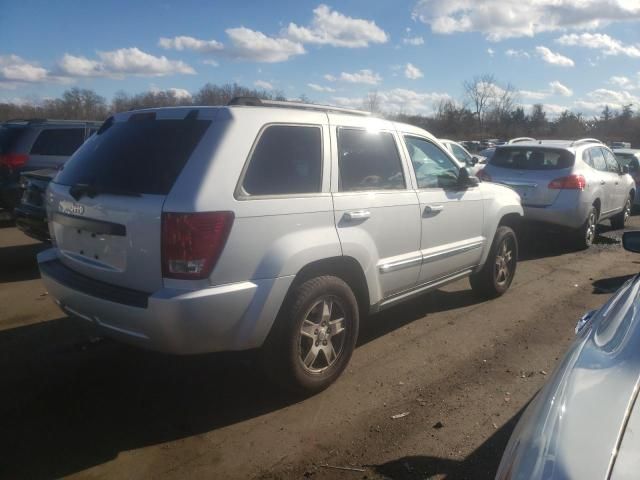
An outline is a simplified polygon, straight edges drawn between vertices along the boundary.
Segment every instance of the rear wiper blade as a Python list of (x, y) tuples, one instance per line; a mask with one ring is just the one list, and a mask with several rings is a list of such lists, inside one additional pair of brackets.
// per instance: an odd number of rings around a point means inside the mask
[(98, 186), (90, 184), (75, 184), (69, 188), (69, 193), (75, 200), (79, 200), (83, 196), (87, 195), (90, 199), (100, 194), (108, 194), (124, 196), (140, 197), (142, 195), (138, 192), (130, 191), (129, 190), (107, 187)]

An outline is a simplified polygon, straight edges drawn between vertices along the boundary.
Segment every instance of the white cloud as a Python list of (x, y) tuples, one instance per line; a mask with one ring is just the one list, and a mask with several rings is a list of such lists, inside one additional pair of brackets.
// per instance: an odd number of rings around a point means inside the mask
[(614, 56), (622, 55), (634, 58), (640, 58), (640, 44), (632, 45), (626, 45), (619, 41), (605, 34), (595, 33), (584, 33), (578, 34), (563, 35), (555, 41), (561, 45), (572, 46), (577, 46), (586, 48), (599, 50), (603, 55)]
[(282, 33), (292, 40), (304, 44), (313, 44), (352, 48), (367, 47), (371, 43), (384, 43), (388, 41), (388, 35), (376, 25), (374, 21), (353, 18), (331, 9), (326, 5), (322, 4), (313, 10), (314, 16), (309, 27), (299, 26), (291, 22)]
[(58, 64), (58, 69), (62, 75), (73, 77), (108, 77), (121, 78), (127, 75), (146, 76), (161, 76), (177, 74), (196, 74), (195, 70), (190, 66), (182, 61), (170, 60), (163, 56), (157, 57), (133, 47), (103, 52), (97, 52), (98, 59), (94, 60), (84, 57), (65, 54)]
[(322, 86), (317, 84), (311, 83), (307, 83), (307, 86), (313, 90), (317, 91), (318, 92), (325, 92), (332, 93), (336, 90), (332, 88), (327, 86)]
[(519, 95), (525, 98), (533, 100), (542, 100), (551, 96), (556, 95), (567, 97), (573, 96), (573, 90), (558, 81), (553, 81), (549, 83), (549, 88), (545, 90), (536, 91), (526, 90), (519, 90)]
[(490, 57), (493, 57), (495, 54), (495, 50), (491, 48), (489, 48), (488, 47), (487, 52)]
[(172, 49), (180, 51), (185, 50), (191, 50), (203, 53), (213, 52), (221, 50), (224, 48), (223, 44), (215, 40), (203, 40), (188, 36), (175, 36), (177, 37), (169, 38), (163, 37), (159, 39), (158, 45), (165, 49)]
[(202, 62), (203, 64), (215, 67), (218, 67), (219, 65), (219, 64), (216, 60), (210, 59), (206, 59), (202, 60)]
[(420, 69), (410, 63), (407, 63), (405, 67), (404, 73), (406, 78), (414, 80), (420, 78), (424, 76)]
[(266, 81), (260, 80), (258, 80), (254, 82), (254, 86), (261, 89), (268, 90), (273, 90), (273, 88), (274, 88), (272, 84)]
[(537, 46), (535, 49), (539, 56), (547, 63), (558, 66), (563, 67), (571, 67), (575, 66), (575, 62), (571, 59), (558, 53), (552, 52), (549, 48), (542, 46)]
[(9, 88), (13, 88), (15, 83), (34, 83), (46, 81), (48, 78), (48, 74), (47, 70), (35, 63), (31, 63), (16, 55), (11, 54), (9, 55), (0, 55), (0, 83)]
[(508, 49), (505, 51), (505, 55), (515, 58), (530, 58), (530, 54), (524, 50)]
[(403, 43), (407, 45), (415, 46), (419, 46), (424, 44), (424, 40), (422, 36), (418, 36), (414, 37), (408, 37), (403, 39)]
[(562, 96), (569, 97), (573, 95), (573, 90), (572, 90), (558, 81), (553, 81), (549, 83), (552, 94), (560, 95)]
[(640, 88), (640, 82), (636, 85), (631, 79), (625, 76), (613, 76), (609, 78), (609, 83), (618, 87), (629, 90)]
[(302, 44), (285, 38), (276, 38), (267, 36), (261, 32), (252, 30), (244, 27), (226, 29), (226, 32), (234, 46), (229, 53), (234, 59), (247, 60), (268, 63), (274, 63), (288, 60), (291, 56), (300, 55), (306, 53)]
[(587, 97), (602, 104), (607, 104), (619, 107), (632, 103), (633, 104), (639, 104), (640, 99), (627, 91), (618, 91), (607, 89), (597, 89), (588, 93)]
[(175, 88), (173, 87), (166, 90), (171, 93), (175, 98), (180, 99), (188, 99), (192, 97), (191, 93), (188, 90), (180, 88)]
[(328, 81), (341, 81), (349, 83), (355, 83), (373, 85), (377, 85), (382, 80), (381, 76), (377, 73), (369, 69), (363, 69), (353, 73), (342, 72), (339, 77), (333, 75), (327, 74), (323, 77)]
[(459, 32), (481, 32), (492, 42), (515, 37), (532, 37), (541, 32), (577, 29), (595, 29), (612, 23), (633, 20), (640, 20), (640, 3), (636, 0), (538, 0), (527, 2), (520, 0), (419, 0), (413, 10), (412, 17), (430, 26), (433, 33), (448, 34)]
[[(392, 90), (376, 92), (382, 110), (389, 113), (424, 114), (430, 114), (434, 112), (436, 104), (443, 100), (447, 100), (451, 98), (448, 94), (429, 92), (419, 92), (408, 89), (397, 88)], [(337, 105), (354, 108), (363, 108), (363, 98), (351, 97), (335, 97), (332, 99)]]

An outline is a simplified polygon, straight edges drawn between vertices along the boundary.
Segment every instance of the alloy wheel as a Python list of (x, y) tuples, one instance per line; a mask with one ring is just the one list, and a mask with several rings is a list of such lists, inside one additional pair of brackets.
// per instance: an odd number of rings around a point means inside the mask
[(505, 238), (498, 248), (495, 262), (494, 277), (496, 284), (501, 287), (507, 283), (511, 278), (515, 261), (513, 240), (509, 238)]
[(300, 328), (299, 343), (299, 358), (303, 367), (307, 372), (316, 374), (324, 371), (335, 363), (343, 351), (348, 323), (345, 313), (345, 309), (338, 298), (334, 296), (326, 296), (317, 300), (307, 312)]
[(587, 224), (585, 234), (586, 245), (589, 246), (592, 244), (595, 238), (596, 228), (596, 221), (595, 214), (592, 210), (587, 220)]

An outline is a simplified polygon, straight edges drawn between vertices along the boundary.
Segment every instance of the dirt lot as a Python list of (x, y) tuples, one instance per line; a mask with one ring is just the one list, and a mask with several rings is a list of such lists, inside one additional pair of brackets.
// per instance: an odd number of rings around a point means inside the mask
[[(602, 304), (622, 281), (640, 269), (637, 256), (623, 252), (618, 243), (620, 232), (602, 231), (597, 244), (586, 252), (573, 252), (559, 244), (557, 235), (527, 232), (516, 277), (510, 292), (498, 300), (482, 303), (473, 296), (465, 280), (366, 320), (360, 341), (347, 372), (332, 388), (312, 398), (300, 399), (283, 394), (260, 378), (248, 355), (212, 355), (193, 357), (175, 357), (139, 351), (101, 338), (82, 321), (65, 317), (47, 296), (35, 267), (34, 254), (41, 248), (13, 228), (1, 228), (0, 237), (0, 478), (48, 478), (71, 476), (82, 478), (293, 478), (334, 479), (493, 478), (505, 444), (521, 410), (536, 393), (571, 340), (576, 321), (585, 311)], [(640, 228), (640, 217), (633, 217), (630, 225)], [(407, 413), (403, 418), (392, 419), (392, 415)]]

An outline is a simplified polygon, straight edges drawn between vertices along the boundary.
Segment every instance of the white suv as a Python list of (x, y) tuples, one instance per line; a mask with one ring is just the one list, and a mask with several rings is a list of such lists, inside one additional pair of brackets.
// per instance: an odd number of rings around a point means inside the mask
[(39, 267), (48, 291), (65, 312), (93, 323), (107, 334), (142, 347), (180, 354), (262, 348), (266, 370), (287, 386), (310, 392), (322, 390), (338, 377), (347, 364), (357, 341), (359, 321), (366, 315), (468, 275), (474, 290), (487, 297), (505, 293), (514, 277), (518, 244), (512, 228), (523, 213), (517, 193), (505, 186), (479, 183), (446, 152), (434, 137), (422, 129), (336, 108), (239, 98), (226, 107), (150, 109), (116, 114), (73, 156), (51, 184), (46, 194), (53, 248), (38, 255)]

